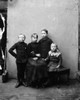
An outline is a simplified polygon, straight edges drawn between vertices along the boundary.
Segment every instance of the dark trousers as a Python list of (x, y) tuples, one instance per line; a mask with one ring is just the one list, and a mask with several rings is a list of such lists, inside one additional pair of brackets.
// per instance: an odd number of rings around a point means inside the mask
[(16, 63), (17, 65), (17, 76), (18, 82), (23, 82), (24, 80), (24, 76), (26, 65), (26, 63)]

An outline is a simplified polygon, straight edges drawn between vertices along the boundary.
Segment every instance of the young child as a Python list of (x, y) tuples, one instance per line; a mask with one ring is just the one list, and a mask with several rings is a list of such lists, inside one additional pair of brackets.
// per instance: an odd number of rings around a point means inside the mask
[(42, 58), (46, 58), (50, 49), (50, 44), (51, 46), (52, 41), (48, 36), (48, 30), (46, 29), (42, 29), (44, 30), (41, 30), (42, 39), (39, 41), (40, 53)]
[[(16, 58), (17, 72), (17, 77), (18, 81), (15, 87), (17, 88), (21, 85), (27, 86), (26, 85), (24, 81), (24, 74), (27, 61), (27, 56), (28, 58), (27, 53), (27, 44), (24, 42), (26, 37), (24, 36), (26, 35), (20, 34), (18, 37), (19, 41), (12, 46), (9, 50), (9, 52), (12, 56)], [(16, 53), (13, 51), (16, 50)]]
[(48, 54), (48, 57), (44, 60), (49, 61), (48, 66), (48, 71), (51, 72), (54, 70), (55, 70), (61, 66), (62, 64), (62, 59), (61, 54), (56, 44), (52, 43), (51, 45), (51, 49)]

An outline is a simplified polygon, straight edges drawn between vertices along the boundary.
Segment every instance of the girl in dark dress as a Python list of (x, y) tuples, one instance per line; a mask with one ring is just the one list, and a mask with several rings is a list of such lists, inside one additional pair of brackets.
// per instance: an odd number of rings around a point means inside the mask
[(28, 56), (31, 57), (36, 57), (40, 56), (38, 47), (39, 45), (37, 41), (38, 40), (38, 36), (37, 33), (33, 33), (31, 36), (31, 43), (28, 44)]
[(51, 72), (55, 70), (61, 66), (62, 64), (62, 57), (60, 52), (59, 49), (58, 49), (56, 44), (52, 43), (51, 45), (51, 49), (48, 54), (48, 57), (44, 60), (48, 61), (49, 59), (48, 67), (48, 71)]
[(37, 87), (41, 87), (39, 86), (42, 85), (42, 78), (46, 76), (46, 71), (45, 67), (46, 69), (46, 64), (44, 60), (41, 59), (39, 52), (40, 52), (39, 49), (39, 43), (37, 42), (38, 38), (38, 35), (35, 33), (34, 32), (31, 36), (31, 43), (28, 44), (28, 50), (29, 58), (27, 66), (27, 72), (26, 70), (27, 74), (27, 81), (28, 85), (32, 85)]
[(38, 36), (37, 33), (33, 33), (31, 36), (31, 43), (28, 44), (28, 57), (29, 57), (26, 71), (27, 76), (26, 74), (27, 80), (27, 84), (30, 85), (37, 80), (37, 76), (39, 76), (35, 74), (37, 74), (37, 68), (35, 67), (36, 65), (36, 61), (40, 55), (39, 52), (38, 47), (39, 45), (37, 41), (38, 40)]

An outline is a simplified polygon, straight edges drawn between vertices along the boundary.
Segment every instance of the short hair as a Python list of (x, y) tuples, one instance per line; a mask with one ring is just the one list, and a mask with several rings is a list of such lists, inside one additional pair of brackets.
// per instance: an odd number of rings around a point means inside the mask
[(51, 45), (51, 46), (54, 45), (56, 46), (56, 49), (58, 49), (58, 45), (57, 44), (52, 42)]
[(48, 35), (48, 30), (47, 29), (43, 29), (40, 31), (45, 31)]
[(52, 46), (53, 45), (57, 47), (57, 45), (56, 44), (52, 42), (51, 45)]
[(26, 39), (26, 36), (25, 35), (21, 33), (21, 34), (18, 35), (18, 39), (20, 35), (24, 36), (24, 39)]
[(33, 33), (31, 36), (31, 38), (34, 37), (38, 38), (38, 34), (37, 33)]

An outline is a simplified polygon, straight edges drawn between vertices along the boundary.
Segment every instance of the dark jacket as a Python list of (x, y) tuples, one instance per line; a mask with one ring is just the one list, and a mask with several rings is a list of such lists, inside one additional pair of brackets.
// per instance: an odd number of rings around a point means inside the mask
[[(16, 58), (16, 62), (19, 63), (26, 63), (28, 58), (27, 49), (27, 44), (24, 42), (18, 42), (16, 43), (9, 49), (9, 53)], [(13, 51), (16, 50), (16, 53)]]
[(39, 47), (38, 49), (39, 45), (37, 42), (32, 42), (28, 44), (28, 56), (31, 57), (36, 57), (36, 54), (39, 53)]
[(46, 37), (41, 39), (39, 42), (39, 47), (40, 53), (42, 58), (46, 58), (50, 49), (50, 46), (53, 41), (49, 38), (46, 36)]

